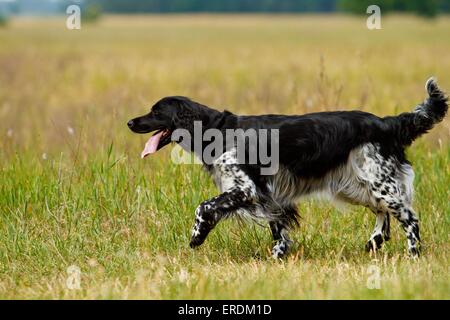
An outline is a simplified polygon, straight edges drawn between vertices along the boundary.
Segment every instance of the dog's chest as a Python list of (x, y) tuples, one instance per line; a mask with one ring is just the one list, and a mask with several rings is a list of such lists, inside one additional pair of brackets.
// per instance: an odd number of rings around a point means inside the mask
[(238, 161), (236, 157), (236, 153), (235, 148), (222, 154), (219, 158), (214, 161), (212, 168), (212, 176), (215, 183), (221, 192), (225, 192), (234, 189), (239, 189), (249, 191), (253, 191), (252, 194), (256, 188), (254, 183), (243, 170), (239, 167)]

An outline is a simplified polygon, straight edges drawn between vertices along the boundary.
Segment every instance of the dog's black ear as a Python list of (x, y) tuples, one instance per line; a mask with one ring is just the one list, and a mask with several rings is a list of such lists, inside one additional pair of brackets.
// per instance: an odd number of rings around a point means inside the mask
[(186, 123), (188, 122), (188, 118), (187, 113), (183, 112), (182, 110), (178, 110), (174, 112), (172, 118), (172, 122), (175, 128), (184, 128)]
[(193, 107), (187, 101), (181, 100), (176, 100), (176, 109), (172, 116), (172, 122), (176, 128), (184, 128), (189, 130), (192, 126), (193, 129), (193, 123), (195, 120), (199, 120), (199, 115)]
[(203, 129), (212, 128), (216, 128), (220, 127), (223, 123), (226, 115), (231, 114), (228, 112), (220, 112), (203, 105), (184, 97), (175, 97), (173, 103), (177, 105), (174, 112), (172, 118), (173, 125), (177, 128), (184, 128), (189, 130), (193, 129), (195, 121), (201, 121)]

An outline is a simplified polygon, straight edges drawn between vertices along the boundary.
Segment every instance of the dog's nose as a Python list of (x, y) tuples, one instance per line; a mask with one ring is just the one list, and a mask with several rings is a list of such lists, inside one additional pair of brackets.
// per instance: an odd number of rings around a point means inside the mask
[(132, 128), (134, 126), (134, 122), (135, 121), (131, 120), (130, 121), (129, 120), (127, 124), (129, 128)]

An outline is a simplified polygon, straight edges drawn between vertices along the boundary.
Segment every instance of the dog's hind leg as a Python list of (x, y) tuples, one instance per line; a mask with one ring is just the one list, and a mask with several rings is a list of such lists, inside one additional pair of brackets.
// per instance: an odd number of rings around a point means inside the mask
[(383, 238), (386, 242), (389, 238), (389, 215), (392, 214), (401, 224), (407, 238), (408, 248), (409, 254), (414, 257), (419, 255), (419, 247), (420, 239), (418, 219), (412, 207), (399, 199), (394, 197), (390, 197), (387, 195), (382, 195), (376, 198), (380, 205), (380, 209), (377, 215), (377, 220), (375, 229), (366, 246), (367, 251), (380, 248)]
[(381, 154), (379, 145), (368, 144), (352, 153), (350, 160), (351, 167), (346, 167), (347, 171), (342, 170), (348, 177), (340, 180), (347, 182), (337, 195), (341, 198), (355, 204), (363, 205), (370, 208), (376, 214), (376, 222), (374, 230), (366, 246), (367, 251), (379, 249), (383, 241), (387, 241), (390, 237), (390, 215), (396, 218), (401, 224), (406, 234), (409, 252), (413, 257), (419, 254), (418, 246), (420, 241), (418, 220), (412, 208), (413, 183), (414, 173), (411, 166), (406, 162), (400, 162), (393, 156), (387, 157)]
[(401, 224), (405, 232), (407, 238), (408, 250), (409, 254), (414, 257), (419, 256), (419, 249), (418, 247), (420, 243), (420, 239), (418, 219), (415, 213), (412, 208), (409, 208), (405, 206), (400, 205), (400, 208), (395, 210), (393, 214)]
[(281, 258), (285, 256), (289, 250), (292, 243), (288, 236), (288, 227), (280, 222), (270, 222), (269, 224), (275, 244), (272, 250), (272, 257), (275, 259)]
[(384, 240), (385, 241), (389, 241), (390, 239), (390, 215), (391, 214), (387, 213), (384, 218), (384, 220), (382, 228), (382, 232)]
[(382, 240), (383, 228), (384, 226), (384, 238), (389, 238), (389, 220), (384, 220), (390, 215), (394, 216), (401, 224), (406, 234), (408, 246), (408, 250), (411, 256), (418, 256), (419, 252), (418, 248), (420, 240), (418, 220), (411, 204), (412, 200), (414, 174), (410, 165), (406, 163), (401, 164), (391, 158), (381, 162), (376, 170), (375, 178), (370, 183), (370, 189), (371, 207), (376, 208), (377, 216), (377, 222), (374, 234), (365, 247), (369, 249), (374, 248), (373, 243), (374, 241), (377, 248), (381, 245)]
[(289, 206), (287, 205), (282, 208), (277, 210), (273, 208), (271, 211), (280, 211), (281, 215), (274, 220), (269, 220), (269, 224), (273, 238), (275, 244), (272, 249), (272, 257), (276, 259), (284, 257), (288, 252), (293, 242), (289, 237), (288, 234), (289, 231), (292, 226), (298, 225), (298, 214), (297, 209), (295, 205)]
[[(383, 182), (379, 188), (373, 188), (376, 190), (372, 191), (379, 209), (381, 211), (386, 215), (390, 214), (396, 218), (401, 224), (406, 236), (408, 245), (408, 251), (411, 256), (418, 256), (419, 252), (418, 246), (420, 241), (419, 228), (418, 219), (411, 205), (411, 200), (412, 180), (408, 179), (405, 179), (405, 174), (403, 173), (398, 177), (393, 178), (388, 177), (387, 181)], [(412, 176), (412, 170), (409, 165), (405, 167)]]
[(374, 229), (366, 245), (366, 251), (376, 250), (381, 248), (383, 241), (388, 241), (390, 238), (390, 217), (388, 212), (384, 212), (380, 210), (378, 211), (373, 210), (376, 215), (376, 221)]

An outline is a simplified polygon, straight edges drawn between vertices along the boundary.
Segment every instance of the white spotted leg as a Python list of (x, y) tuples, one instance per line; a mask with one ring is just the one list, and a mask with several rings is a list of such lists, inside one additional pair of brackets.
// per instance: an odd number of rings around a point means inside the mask
[(200, 204), (196, 210), (195, 215), (195, 220), (190, 243), (190, 247), (193, 248), (200, 246), (205, 240), (209, 233), (221, 219), (225, 218), (238, 209), (250, 206), (252, 201), (251, 196), (243, 190), (239, 189), (232, 189), (234, 190), (227, 191), (215, 197)]
[(389, 213), (381, 211), (376, 212), (376, 221), (374, 229), (366, 245), (366, 251), (375, 251), (381, 248), (382, 242), (390, 240), (390, 218)]

